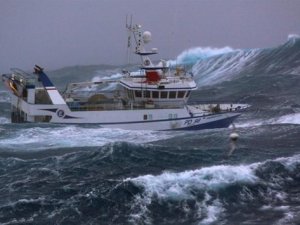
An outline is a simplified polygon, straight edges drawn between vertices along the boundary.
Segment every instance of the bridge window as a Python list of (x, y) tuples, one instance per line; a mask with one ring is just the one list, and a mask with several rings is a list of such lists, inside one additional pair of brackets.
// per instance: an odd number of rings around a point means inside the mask
[(170, 91), (169, 96), (169, 98), (176, 98), (176, 91)]
[(185, 94), (185, 91), (178, 91), (177, 96), (177, 98), (184, 98)]
[(159, 92), (157, 91), (153, 91), (152, 94), (152, 98), (159, 98)]
[(136, 90), (135, 93), (135, 97), (140, 98), (142, 97), (142, 92), (138, 90)]
[(151, 92), (147, 90), (145, 91), (144, 92), (144, 97), (147, 98), (151, 98)]
[(168, 96), (168, 92), (164, 91), (161, 91), (160, 95), (161, 93), (160, 97), (163, 98), (167, 98)]

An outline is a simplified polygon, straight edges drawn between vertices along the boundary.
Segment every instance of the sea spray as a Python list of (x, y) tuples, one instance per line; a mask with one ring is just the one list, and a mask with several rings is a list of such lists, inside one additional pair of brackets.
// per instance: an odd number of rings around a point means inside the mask
[[(14, 133), (10, 128), (10, 132), (6, 134), (6, 138), (0, 142), (0, 148), (24, 150), (29, 150), (31, 149), (40, 150), (52, 148), (74, 147), (93, 146), (102, 146), (108, 143), (119, 141), (125, 141), (135, 143), (143, 143), (165, 139), (175, 136), (170, 133), (166, 132), (165, 133), (152, 131), (133, 131), (118, 129), (112, 129), (102, 128), (98, 126), (89, 126), (91, 127), (69, 125), (69, 126), (54, 126), (42, 127), (37, 126), (20, 129), (16, 129)], [(4, 122), (8, 122), (5, 119)]]
[(195, 47), (184, 51), (180, 54), (179, 54), (175, 60), (169, 60), (168, 63), (170, 66), (183, 65), (193, 65), (198, 61), (202, 59), (206, 59), (214, 56), (219, 55), (227, 54), (231, 52), (236, 51), (230, 47), (217, 48), (205, 47)]
[[(185, 212), (187, 217), (193, 220), (198, 220), (199, 224), (207, 224), (218, 221), (222, 221), (223, 217), (230, 209), (230, 205), (239, 204), (261, 204), (265, 202), (276, 205), (269, 210), (277, 212), (278, 204), (284, 205), (289, 194), (285, 191), (285, 186), (290, 183), (298, 170), (300, 154), (291, 157), (268, 160), (264, 162), (245, 165), (239, 165), (235, 166), (225, 165), (207, 167), (195, 170), (176, 173), (172, 172), (165, 172), (160, 175), (148, 175), (125, 179), (124, 183), (131, 183), (140, 188), (140, 192), (136, 194), (132, 208), (131, 221), (137, 222), (142, 219), (147, 219), (150, 223), (155, 224), (154, 209), (158, 207), (163, 211), (174, 210), (180, 208), (181, 213)], [(281, 206), (283, 214), (288, 209)], [(276, 168), (280, 169), (280, 173), (276, 170), (271, 169)]]

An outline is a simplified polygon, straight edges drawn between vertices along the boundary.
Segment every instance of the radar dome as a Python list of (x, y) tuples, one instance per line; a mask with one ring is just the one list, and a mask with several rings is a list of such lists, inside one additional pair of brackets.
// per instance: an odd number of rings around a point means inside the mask
[(151, 33), (152, 32), (146, 31), (144, 32), (142, 38), (143, 36), (143, 40), (145, 44), (150, 42), (151, 40)]

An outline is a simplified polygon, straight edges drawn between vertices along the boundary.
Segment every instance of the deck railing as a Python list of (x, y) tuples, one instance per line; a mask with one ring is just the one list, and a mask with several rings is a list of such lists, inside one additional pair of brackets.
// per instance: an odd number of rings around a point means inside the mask
[(75, 101), (69, 102), (67, 103), (69, 107), (72, 111), (94, 111), (115, 110), (123, 110), (150, 109), (148, 110), (155, 109), (167, 109), (178, 108), (182, 108), (184, 107), (186, 103), (181, 100), (169, 102), (171, 101), (150, 102), (152, 101), (130, 102), (131, 101), (126, 102), (121, 100), (120, 101), (112, 102), (104, 102), (106, 101), (98, 102), (92, 102), (94, 103)]

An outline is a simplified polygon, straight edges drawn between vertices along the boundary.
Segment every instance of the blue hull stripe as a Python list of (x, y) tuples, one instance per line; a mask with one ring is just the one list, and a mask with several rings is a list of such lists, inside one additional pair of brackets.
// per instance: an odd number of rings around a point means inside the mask
[[(235, 115), (237, 116), (234, 116), (219, 120), (202, 124), (195, 125), (186, 127), (174, 129), (170, 128), (171, 129), (167, 129), (164, 131), (175, 130), (173, 131), (188, 130), (197, 130), (208, 129), (225, 128), (229, 127), (232, 123), (239, 115)], [(130, 122), (124, 123), (94, 123), (96, 124), (103, 125), (122, 124), (127, 124), (138, 123), (138, 122)], [(77, 124), (79, 123), (75, 123), (73, 124)], [(151, 122), (155, 122), (153, 121), (152, 121)], [(149, 122), (151, 121), (147, 121)], [(60, 122), (59, 124), (61, 124)]]
[[(171, 119), (152, 120), (135, 121), (121, 122), (110, 122), (106, 123), (100, 122), (101, 123), (96, 123), (94, 124), (105, 125), (123, 124), (146, 123), (161, 122), (170, 121), (174, 121), (190, 119), (205, 118), (211, 116), (225, 114), (228, 112), (225, 112), (223, 113), (214, 114), (210, 115), (206, 115), (190, 117), (175, 118)], [(82, 119), (82, 117), (78, 117), (70, 116), (68, 114), (68, 118), (64, 118), (67, 119), (75, 118), (78, 119)], [(43, 110), (49, 111), (53, 112), (56, 112), (57, 109), (40, 109)], [(225, 118), (228, 119), (233, 117), (235, 118), (241, 115), (239, 114), (237, 115), (232, 116)], [(238, 113), (237, 111), (236, 113)], [(219, 119), (218, 121), (220, 121)]]
[(220, 120), (215, 121), (206, 123), (183, 128), (175, 129), (173, 130), (193, 130), (210, 129), (221, 128), (225, 128), (229, 127), (232, 122), (240, 115), (236, 115), (238, 116), (235, 116), (227, 118)]
[[(170, 119), (154, 120), (137, 121), (123, 122), (112, 122), (104, 123), (102, 122), (98, 123), (94, 123), (96, 124), (103, 125), (107, 125), (124, 124), (129, 124), (146, 123), (154, 123), (159, 122), (174, 121), (190, 119), (195, 119), (200, 118), (207, 117), (209, 116), (199, 116), (195, 117), (188, 117), (182, 118)], [(236, 116), (232, 116), (225, 118), (226, 121), (226, 119), (235, 118), (239, 116), (240, 115), (234, 115)], [(218, 120), (215, 122), (224, 120), (224, 119), (221, 120)], [(80, 119), (79, 116), (78, 119)]]

